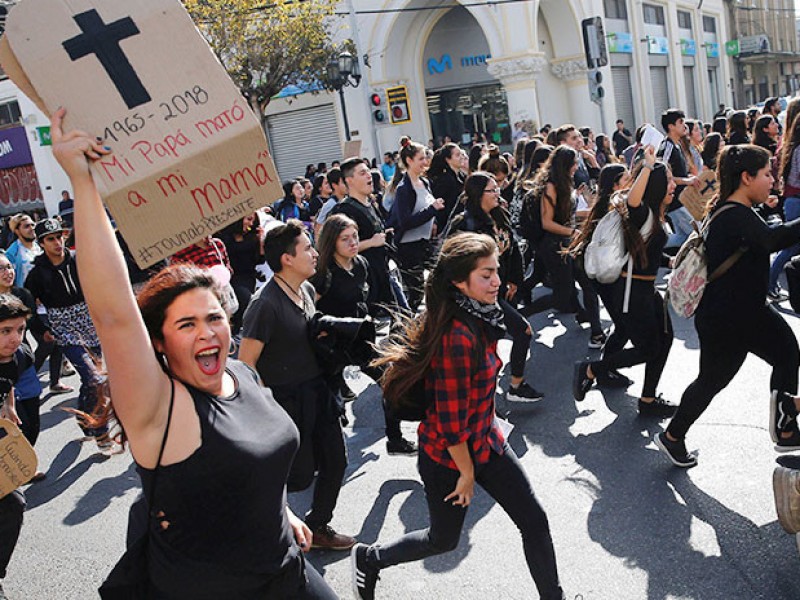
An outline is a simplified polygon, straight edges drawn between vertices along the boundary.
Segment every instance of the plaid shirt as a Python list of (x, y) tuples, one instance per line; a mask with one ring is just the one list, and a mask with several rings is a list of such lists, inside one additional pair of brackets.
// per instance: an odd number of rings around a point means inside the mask
[(465, 323), (455, 318), (450, 331), (443, 337), (441, 349), (432, 360), (430, 370), (426, 380), (426, 392), (434, 395), (434, 400), (418, 430), (419, 446), (435, 461), (452, 469), (458, 469), (447, 448), (467, 441), (474, 462), (481, 465), (489, 461), (491, 450), (503, 455), (504, 436), (495, 422), (495, 394), (497, 377), (503, 361), (497, 356), (497, 342), (487, 343), (485, 357), (481, 364), (473, 364), (473, 349), (478, 341)]
[(174, 254), (171, 259), (171, 264), (186, 263), (190, 263), (202, 267), (211, 267), (215, 265), (222, 264), (232, 271), (225, 245), (220, 239), (212, 237), (208, 246), (204, 248), (194, 244)]

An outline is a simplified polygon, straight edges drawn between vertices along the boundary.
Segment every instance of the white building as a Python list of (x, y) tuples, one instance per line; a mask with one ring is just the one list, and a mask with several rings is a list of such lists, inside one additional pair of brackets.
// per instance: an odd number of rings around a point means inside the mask
[[(476, 132), (507, 145), (514, 122), (530, 121), (537, 127), (567, 123), (592, 126), (596, 131), (613, 130), (615, 119), (622, 118), (629, 127), (647, 121), (658, 123), (659, 114), (670, 105), (680, 107), (690, 115), (709, 121), (721, 101), (731, 105), (731, 66), (722, 48), (728, 38), (722, 0), (705, 0), (699, 10), (696, 0), (548, 0), (476, 2), (472, 0), (445, 7), (429, 0), (351, 0), (340, 4), (341, 38), (352, 37), (369, 65), (362, 64), (363, 79), (357, 88), (345, 88), (347, 114), (353, 139), (362, 140), (362, 155), (372, 157), (397, 148), (399, 138), (405, 134), (422, 143), (447, 136), (458, 142)], [(291, 101), (275, 100), (268, 106), (267, 129), (279, 172), (283, 178), (301, 176), (306, 164), (341, 158), (345, 135), (340, 102), (335, 94), (304, 95)], [(602, 69), (605, 91), (605, 125), (601, 121), (600, 109), (590, 101), (582, 36), (581, 20), (596, 16), (603, 17), (609, 52), (609, 64)], [(372, 93), (380, 93), (385, 108), (387, 89), (399, 86), (407, 87), (409, 121), (393, 125), (386, 109), (384, 122), (376, 122), (369, 100)]]

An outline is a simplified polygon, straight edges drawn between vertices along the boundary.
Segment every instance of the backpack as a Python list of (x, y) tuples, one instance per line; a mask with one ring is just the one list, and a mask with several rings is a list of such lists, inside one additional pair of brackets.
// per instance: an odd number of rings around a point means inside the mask
[[(625, 243), (623, 231), (623, 218), (617, 210), (611, 210), (599, 221), (593, 233), (592, 238), (584, 253), (584, 268), (588, 277), (604, 284), (610, 284), (617, 280), (626, 264), (631, 262), (631, 258), (625, 247)], [(645, 241), (649, 236), (653, 227), (654, 217), (652, 211), (648, 210), (648, 216), (641, 228), (640, 233)], [(631, 274), (633, 264), (628, 264), (628, 273)]]
[(707, 259), (705, 247), (705, 242), (711, 222), (720, 214), (727, 209), (732, 208), (734, 204), (726, 204), (718, 209), (714, 214), (707, 217), (699, 228), (695, 225), (695, 229), (680, 248), (674, 259), (673, 269), (667, 280), (668, 285), (667, 296), (672, 307), (677, 314), (686, 318), (692, 317), (697, 309), (707, 284), (717, 279), (730, 269), (746, 251), (746, 247), (739, 248), (729, 257), (709, 276), (707, 269)]
[(432, 395), (428, 394), (425, 388), (425, 377), (423, 376), (414, 383), (404, 395), (397, 395), (393, 393), (386, 387), (383, 388), (383, 403), (385, 412), (388, 417), (396, 420), (407, 421), (421, 421), (425, 419), (428, 408), (432, 405)]
[(536, 195), (532, 190), (525, 194), (522, 201), (522, 205), (519, 217), (519, 230), (523, 238), (527, 240), (531, 247), (536, 247), (544, 236), (544, 231), (541, 216), (541, 195)]

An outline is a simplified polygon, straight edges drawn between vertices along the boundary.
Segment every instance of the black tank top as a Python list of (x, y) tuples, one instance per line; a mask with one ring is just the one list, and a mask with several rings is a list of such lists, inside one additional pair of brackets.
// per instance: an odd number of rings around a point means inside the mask
[[(282, 570), (295, 568), (299, 551), (286, 515), (286, 481), (294, 455), (299, 445), (299, 434), (292, 420), (276, 402), (269, 390), (260, 386), (254, 371), (240, 361), (228, 360), (227, 372), (235, 379), (236, 390), (231, 397), (216, 397), (188, 386), (201, 426), (201, 445), (187, 460), (159, 468), (152, 514), (164, 511), (161, 520), (170, 522), (166, 531), (152, 521), (149, 564), (152, 583), (159, 598), (256, 598)], [(137, 465), (147, 497), (154, 472)]]

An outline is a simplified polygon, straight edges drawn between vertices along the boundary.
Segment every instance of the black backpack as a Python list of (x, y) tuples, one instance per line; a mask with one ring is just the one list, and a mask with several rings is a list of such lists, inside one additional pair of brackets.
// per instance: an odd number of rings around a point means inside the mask
[(519, 229), (522, 236), (534, 247), (539, 243), (544, 236), (544, 232), (541, 215), (541, 194), (537, 194), (533, 191), (530, 191), (524, 195), (522, 209), (520, 215), (520, 222)]
[(383, 403), (386, 414), (391, 418), (403, 421), (421, 421), (425, 419), (428, 409), (432, 404), (432, 395), (428, 394), (425, 388), (425, 381), (426, 377), (423, 375), (411, 386), (405, 394), (401, 395), (394, 394), (390, 388), (383, 387)]

